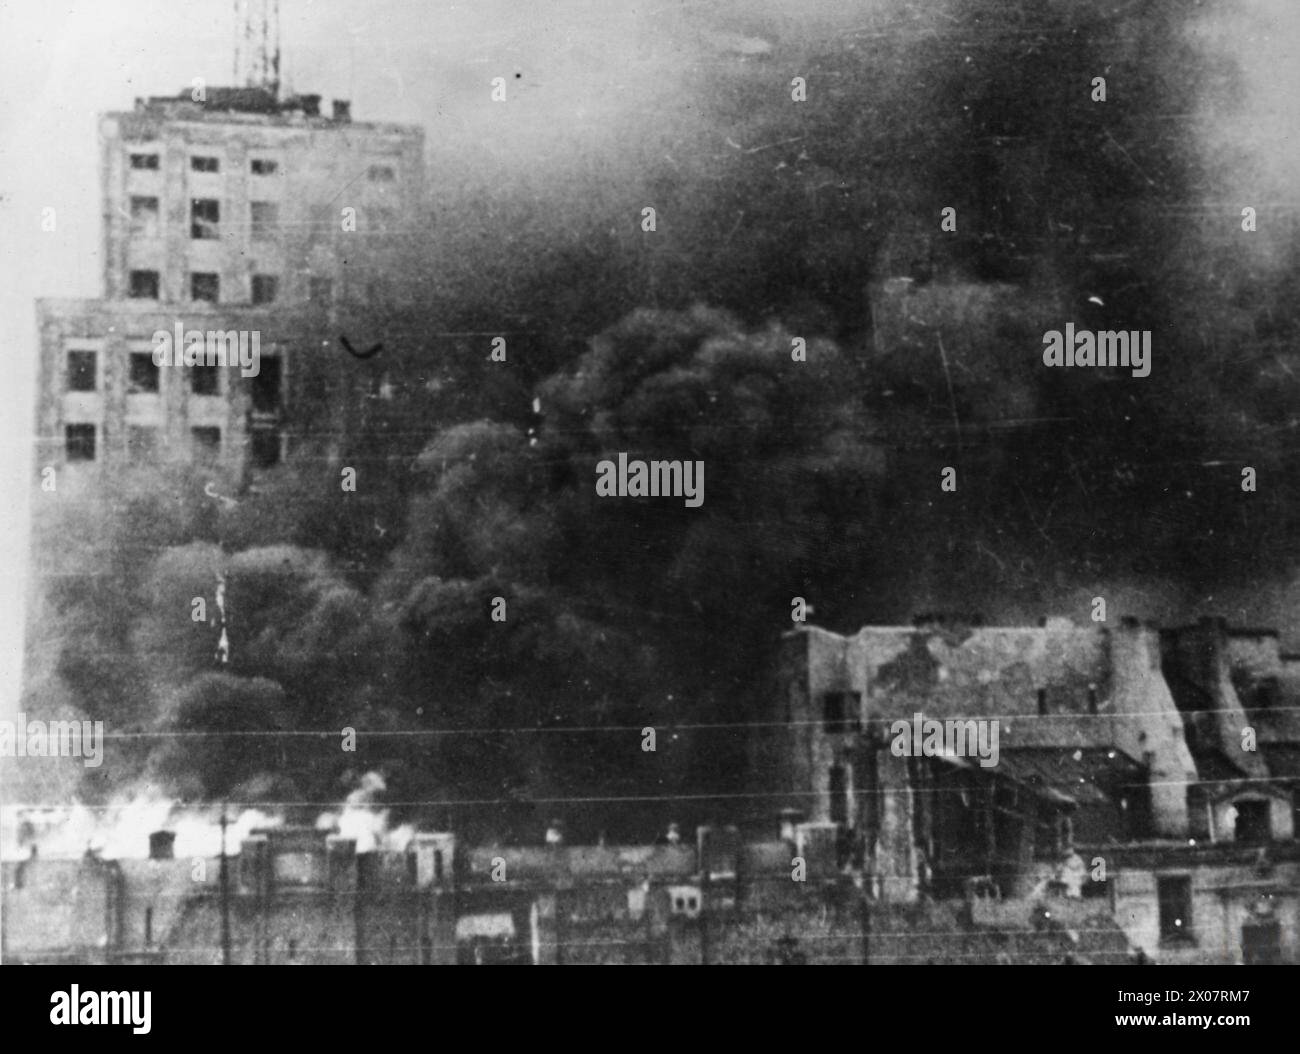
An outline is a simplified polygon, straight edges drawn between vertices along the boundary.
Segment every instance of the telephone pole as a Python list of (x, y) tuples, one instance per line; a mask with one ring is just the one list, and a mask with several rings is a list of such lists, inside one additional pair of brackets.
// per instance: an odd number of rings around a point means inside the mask
[(227, 815), (226, 806), (223, 801), (220, 821), (221, 837), (219, 880), (221, 912), (221, 940), (223, 965), (231, 965), (231, 941), (230, 924), (228, 858), (226, 848)]

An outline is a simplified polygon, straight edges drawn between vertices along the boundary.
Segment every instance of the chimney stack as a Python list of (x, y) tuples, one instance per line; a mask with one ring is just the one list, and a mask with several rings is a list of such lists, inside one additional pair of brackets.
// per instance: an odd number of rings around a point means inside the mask
[(337, 892), (352, 892), (356, 890), (358, 878), (358, 860), (355, 840), (336, 834), (326, 836), (327, 882), (330, 889)]
[(149, 860), (170, 860), (174, 858), (174, 850), (175, 832), (161, 830), (150, 833), (149, 838)]
[(251, 834), (243, 840), (238, 859), (238, 881), (242, 891), (265, 897), (270, 891), (270, 851), (269, 840), (266, 834), (259, 831)]

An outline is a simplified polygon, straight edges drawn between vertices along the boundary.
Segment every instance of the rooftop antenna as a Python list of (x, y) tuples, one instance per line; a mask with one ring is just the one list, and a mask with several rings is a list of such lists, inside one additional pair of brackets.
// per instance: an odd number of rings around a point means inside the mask
[(278, 98), (281, 81), (280, 77), (281, 63), (281, 37), (280, 0), (273, 0), (274, 49), (272, 53), (270, 73), (270, 87), (273, 95)]
[(271, 94), (273, 98), (279, 99), (281, 57), (279, 0), (234, 0), (236, 44), (235, 51), (235, 82), (250, 88), (260, 88)]

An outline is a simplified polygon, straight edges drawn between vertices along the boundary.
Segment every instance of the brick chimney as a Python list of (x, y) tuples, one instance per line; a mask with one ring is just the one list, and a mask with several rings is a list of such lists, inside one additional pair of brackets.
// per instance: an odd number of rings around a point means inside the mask
[(416, 888), (425, 889), (433, 887), (451, 887), (454, 877), (455, 849), (455, 836), (450, 833), (419, 832), (414, 837), (408, 850), (416, 860)]
[(326, 837), (326, 867), (328, 889), (337, 892), (354, 892), (357, 887), (358, 872), (355, 840), (336, 834), (331, 834)]
[(238, 864), (238, 881), (241, 891), (265, 897), (271, 890), (271, 860), (269, 840), (265, 833), (256, 833), (249, 836), (242, 841)]
[(175, 832), (161, 830), (150, 833), (149, 838), (149, 860), (170, 860), (174, 858), (174, 850)]

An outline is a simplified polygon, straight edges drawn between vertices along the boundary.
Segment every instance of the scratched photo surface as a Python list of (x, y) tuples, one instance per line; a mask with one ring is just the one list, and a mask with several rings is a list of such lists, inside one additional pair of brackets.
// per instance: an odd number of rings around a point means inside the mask
[(0, 13), (5, 382), (0, 759), (3, 960), (16, 963), (1276, 964), (1300, 961), (1300, 201), (1300, 7), (1286, 0), (719, 0), (715, 2), (238, 0), (77, 2)]

